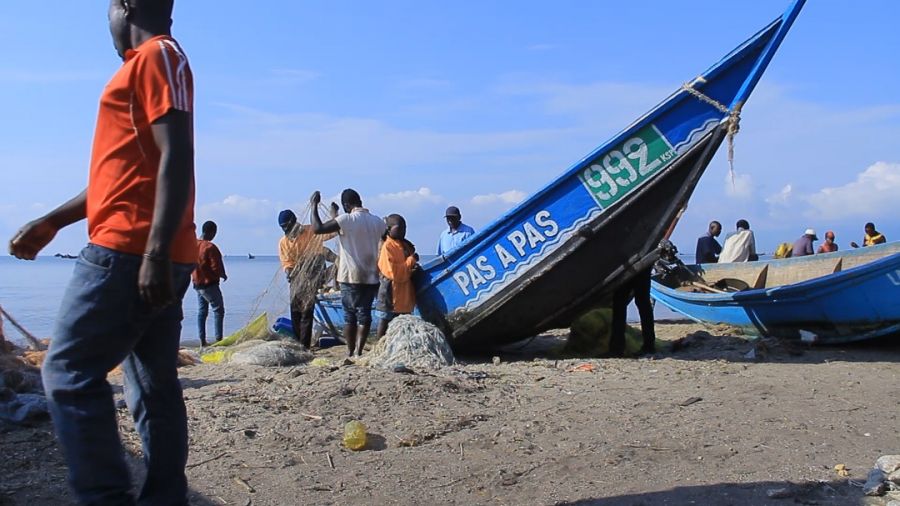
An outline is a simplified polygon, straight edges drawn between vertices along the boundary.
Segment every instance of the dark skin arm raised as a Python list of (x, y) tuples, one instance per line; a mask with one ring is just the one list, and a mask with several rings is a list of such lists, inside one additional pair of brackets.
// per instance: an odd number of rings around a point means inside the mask
[(319, 235), (340, 232), (340, 226), (335, 220), (338, 209), (335, 203), (331, 203), (331, 209), (332, 219), (322, 224), (318, 211), (318, 206), (321, 201), (321, 196), (319, 191), (315, 191), (310, 198), (310, 221), (313, 233)]
[(34, 260), (39, 252), (53, 239), (58, 231), (71, 224), (86, 218), (86, 189), (82, 192), (44, 216), (28, 223), (17, 232), (9, 242), (9, 253), (18, 259)]
[(138, 277), (138, 288), (141, 298), (153, 307), (164, 307), (175, 300), (171, 261), (169, 257), (172, 242), (181, 224), (191, 191), (194, 166), (194, 156), (191, 114), (183, 111), (172, 110), (150, 125), (154, 140), (161, 153), (153, 216), (147, 244)]

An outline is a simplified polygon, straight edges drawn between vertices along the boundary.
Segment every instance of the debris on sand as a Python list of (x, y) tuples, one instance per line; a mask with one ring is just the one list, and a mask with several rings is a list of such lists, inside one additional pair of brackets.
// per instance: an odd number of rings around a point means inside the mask
[(376, 345), (368, 361), (368, 365), (393, 370), (397, 365), (417, 369), (434, 369), (455, 364), (455, 358), (447, 340), (441, 331), (435, 326), (417, 317), (409, 315), (400, 315), (392, 320), (385, 335)]
[(24, 352), (13, 345), (0, 350), (0, 420), (10, 421), (16, 423), (26, 423), (46, 416), (48, 412), (41, 382), (40, 369), (30, 363), (20, 355)]
[(863, 493), (868, 496), (881, 496), (885, 494), (888, 489), (897, 489), (900, 482), (900, 455), (883, 455), (876, 460), (874, 468), (869, 471), (866, 482), (863, 486)]
[[(568, 339), (563, 350), (563, 353), (580, 356), (602, 356), (609, 353), (612, 324), (612, 308), (602, 307), (590, 310), (578, 317), (572, 322)], [(624, 354), (629, 357), (639, 355), (644, 340), (640, 331), (626, 324), (625, 331), (625, 345)], [(654, 345), (659, 349), (668, 345), (664, 342), (658, 339)]]

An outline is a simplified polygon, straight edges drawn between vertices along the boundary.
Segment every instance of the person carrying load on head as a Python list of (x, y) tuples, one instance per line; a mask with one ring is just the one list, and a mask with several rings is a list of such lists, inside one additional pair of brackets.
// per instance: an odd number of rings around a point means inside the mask
[(379, 287), (378, 268), (379, 245), (385, 229), (385, 222), (364, 208), (359, 194), (354, 189), (345, 189), (341, 195), (341, 203), (345, 213), (323, 223), (318, 213), (318, 205), (321, 200), (320, 192), (316, 191), (310, 197), (311, 212), (310, 217), (313, 234), (328, 234), (337, 233), (339, 243), (337, 280), (340, 285), (345, 322), (343, 330), (343, 336), (348, 347), (348, 356), (361, 356), (370, 330), (372, 307)]
[[(284, 234), (279, 243), (279, 258), (289, 284), (291, 322), (295, 337), (304, 348), (308, 349), (312, 346), (313, 315), (317, 291), (326, 282), (327, 274), (326, 261), (332, 262), (336, 260), (334, 253), (322, 245), (322, 241), (332, 238), (334, 234), (321, 238), (315, 238), (311, 227), (299, 224), (296, 215), (290, 210), (284, 210), (279, 213), (278, 222)], [(338, 213), (336, 205), (331, 208), (332, 217)]]
[(392, 214), (384, 219), (387, 227), (379, 256), (378, 264), (380, 275), (380, 281), (376, 309), (384, 313), (377, 328), (376, 337), (381, 338), (386, 332), (390, 321), (398, 315), (411, 313), (415, 306), (415, 288), (412, 281), (412, 275), (417, 266), (418, 258), (414, 245), (406, 239), (406, 223), (404, 218), (397, 214)]

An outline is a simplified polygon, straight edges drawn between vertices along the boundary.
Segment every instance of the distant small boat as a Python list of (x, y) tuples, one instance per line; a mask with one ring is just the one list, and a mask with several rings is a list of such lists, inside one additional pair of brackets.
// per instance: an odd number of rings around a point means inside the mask
[(248, 252), (248, 259), (255, 259), (255, 256), (253, 254), (249, 254)]
[(78, 257), (77, 255), (65, 254), (64, 254), (57, 253), (53, 256), (57, 258), (68, 259), (77, 259)]
[(765, 261), (689, 266), (673, 278), (662, 280), (657, 276), (652, 283), (651, 294), (658, 301), (698, 322), (738, 326), (754, 334), (828, 344), (846, 343), (900, 333), (900, 241), (876, 246), (818, 255)]

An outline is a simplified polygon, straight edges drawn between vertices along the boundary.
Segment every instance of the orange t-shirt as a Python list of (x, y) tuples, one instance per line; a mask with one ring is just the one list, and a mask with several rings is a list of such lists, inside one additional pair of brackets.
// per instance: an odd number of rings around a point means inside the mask
[(414, 249), (408, 241), (398, 241), (390, 237), (386, 237), (382, 245), (378, 260), (379, 270), (384, 277), (392, 280), (393, 308), (395, 313), (411, 313), (415, 306), (415, 288), (411, 279), (414, 268), (417, 262), (413, 255)]
[[(151, 124), (172, 110), (193, 111), (193, 78), (187, 59), (179, 45), (170, 36), (157, 36), (146, 41), (136, 49), (127, 51), (124, 63), (107, 85), (102, 95), (94, 137), (87, 194), (87, 217), (89, 238), (92, 243), (125, 253), (144, 254), (151, 226), (161, 154), (151, 133)], [(188, 204), (171, 246), (170, 257), (173, 262), (191, 264), (197, 262), (197, 243), (193, 221), (194, 183), (192, 174)]]
[(197, 266), (192, 274), (192, 281), (195, 286), (204, 286), (212, 284), (218, 284), (221, 279), (226, 276), (222, 254), (216, 245), (210, 241), (201, 239), (198, 242), (198, 251)]

